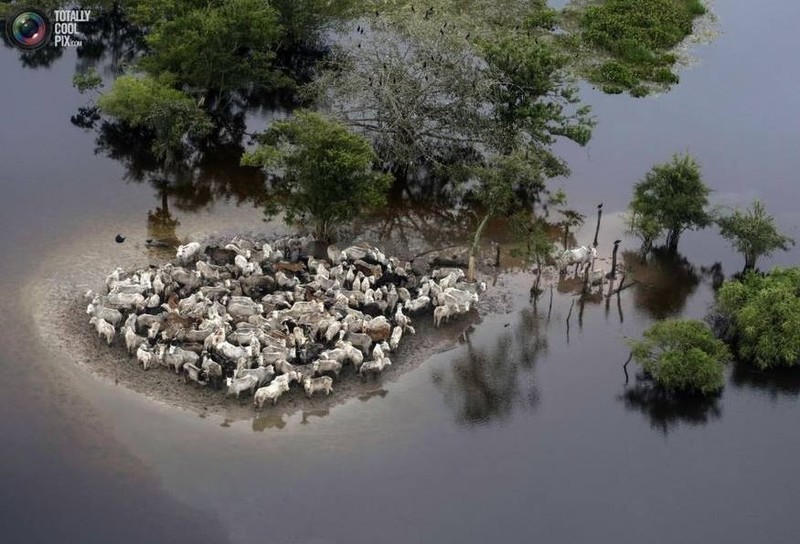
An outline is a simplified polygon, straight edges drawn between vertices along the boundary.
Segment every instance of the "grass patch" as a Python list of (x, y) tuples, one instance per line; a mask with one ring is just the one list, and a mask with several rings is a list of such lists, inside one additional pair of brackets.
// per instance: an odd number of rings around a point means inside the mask
[[(671, 50), (691, 33), (694, 19), (706, 13), (706, 9), (700, 0), (605, 0), (569, 9), (570, 13), (565, 13), (565, 21), (572, 21), (572, 47), (565, 45), (586, 58), (584, 75), (591, 82), (600, 86), (607, 92), (629, 92), (634, 95), (642, 95), (655, 88), (664, 88), (678, 82), (678, 77), (673, 70), (676, 58)], [(580, 45), (575, 49), (575, 36)]]

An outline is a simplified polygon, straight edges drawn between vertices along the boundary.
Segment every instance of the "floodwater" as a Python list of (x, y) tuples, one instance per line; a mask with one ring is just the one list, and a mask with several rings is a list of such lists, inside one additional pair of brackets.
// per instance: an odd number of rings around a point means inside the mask
[[(37, 542), (55, 538), (68, 542), (518, 542), (795, 542), (799, 486), (800, 435), (793, 431), (799, 416), (800, 374), (761, 374), (736, 366), (720, 399), (711, 402), (670, 404), (625, 380), (621, 366), (627, 356), (623, 337), (635, 337), (657, 317), (704, 317), (719, 270), (731, 274), (741, 261), (713, 231), (687, 234), (680, 244), (685, 260), (654, 263), (639, 272), (643, 282), (610, 299), (576, 304), (567, 323), (572, 298), (557, 295), (550, 311), (546, 294), (534, 308), (527, 300), (529, 279), (503, 273), (496, 281), (517, 294), (512, 313), (490, 316), (470, 330), (462, 344), (365, 396), (328, 410), (247, 421), (225, 421), (155, 404), (119, 387), (93, 379), (37, 341), (32, 282), (59, 274), (53, 254), (72, 268), (82, 261), (147, 259), (139, 242), (161, 228), (181, 238), (217, 225), (230, 231), (258, 229), (260, 219), (244, 180), (249, 173), (211, 165), (178, 187), (138, 181), (129, 156), (97, 150), (96, 135), (71, 125), (68, 117), (87, 101), (69, 87), (76, 59), (69, 50), (48, 66), (23, 67), (14, 51), (0, 48), (1, 123), (0, 311), (0, 432), (3, 438), (0, 454), (0, 529), (3, 542)], [(562, 147), (574, 172), (566, 185), (572, 204), (589, 215), (603, 201), (605, 213), (600, 242), (605, 249), (620, 233), (620, 219), (633, 183), (653, 164), (687, 148), (699, 158), (718, 204), (743, 204), (761, 197), (784, 229), (799, 238), (796, 139), (800, 66), (796, 61), (800, 5), (790, 0), (759, 3), (732, 0), (714, 4), (722, 34), (712, 43), (695, 49), (700, 65), (682, 74), (682, 83), (667, 95), (641, 100), (584, 91), (600, 122), (589, 148)], [(97, 240), (93, 251), (69, 252), (76, 240)], [(797, 250), (774, 256), (773, 264), (797, 263)], [(130, 236), (122, 247), (112, 243), (117, 231)], [(590, 241), (593, 222), (577, 237)]]

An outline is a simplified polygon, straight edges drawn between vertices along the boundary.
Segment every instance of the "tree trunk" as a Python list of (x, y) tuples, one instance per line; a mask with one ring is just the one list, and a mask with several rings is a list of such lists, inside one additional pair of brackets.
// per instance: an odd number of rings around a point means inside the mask
[(669, 231), (667, 238), (667, 247), (668, 251), (673, 252), (677, 252), (678, 245), (681, 233), (680, 229), (674, 228)]
[(745, 253), (745, 265), (743, 271), (743, 273), (754, 270), (755, 268), (757, 256), (753, 254)]
[(477, 267), (477, 257), (480, 245), (480, 238), (492, 214), (486, 214), (476, 230), (470, 252), (467, 276), (467, 280), (474, 283)]

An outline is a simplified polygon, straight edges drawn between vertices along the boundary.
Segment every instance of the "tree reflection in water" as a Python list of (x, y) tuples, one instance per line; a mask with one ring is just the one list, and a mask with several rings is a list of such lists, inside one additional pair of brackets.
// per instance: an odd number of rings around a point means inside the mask
[(693, 265), (683, 256), (660, 249), (655, 249), (643, 258), (640, 253), (632, 251), (622, 251), (623, 263), (637, 283), (633, 288), (634, 305), (646, 311), (653, 319), (663, 319), (679, 315), (683, 310), (689, 297), (696, 289), (700, 282), (700, 276)]
[(619, 397), (624, 403), (627, 409), (640, 412), (648, 419), (651, 426), (666, 435), (680, 425), (701, 426), (720, 418), (722, 414), (718, 396), (707, 397), (674, 395), (666, 392), (640, 377), (634, 386), (627, 387), (624, 393)]
[(0, 18), (0, 37), (4, 47), (15, 49), (19, 54), (19, 60), (22, 67), (31, 69), (46, 68), (50, 67), (52, 63), (61, 58), (63, 54), (63, 48), (55, 46), (51, 43), (33, 51), (25, 51), (17, 49), (7, 38), (5, 30), (5, 21)]
[(131, 64), (143, 50), (145, 46), (144, 35), (140, 27), (130, 23), (120, 5), (116, 2), (106, 8), (93, 8), (91, 21), (80, 24), (82, 45), (77, 50), (78, 61), (76, 67), (76, 72), (82, 73), (91, 68), (99, 69), (102, 75), (116, 76), (122, 73), (124, 68)]
[(456, 410), (456, 421), (466, 425), (480, 425), (495, 420), (504, 420), (510, 417), (515, 408), (534, 409), (539, 399), (539, 393), (531, 374), (539, 357), (547, 351), (547, 342), (545, 331), (541, 330), (543, 321), (532, 309), (528, 308), (518, 314), (519, 319), (510, 332), (506, 326), (499, 330), (494, 343), (488, 342), (480, 347), (473, 344), (470, 333), (465, 334), (465, 353), (454, 361), (450, 368), (433, 376), (434, 382), (443, 390), (446, 402)]
[(733, 365), (731, 379), (733, 385), (738, 388), (752, 388), (775, 400), (781, 397), (797, 397), (800, 393), (800, 368), (779, 368), (762, 371), (747, 362), (735, 361)]

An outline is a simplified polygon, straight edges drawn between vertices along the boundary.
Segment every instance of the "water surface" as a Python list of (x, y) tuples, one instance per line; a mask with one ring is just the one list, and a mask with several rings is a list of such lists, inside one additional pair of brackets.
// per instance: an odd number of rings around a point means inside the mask
[[(685, 235), (680, 248), (687, 261), (648, 267), (648, 281), (612, 299), (574, 305), (567, 332), (570, 297), (557, 295), (548, 321), (547, 294), (534, 309), (527, 299), (528, 280), (502, 274), (497, 280), (519, 293), (509, 314), (489, 317), (468, 334), (466, 341), (364, 399), (353, 399), (326, 412), (228, 422), (151, 403), (132, 393), (88, 377), (36, 344), (26, 294), (32, 274), (57, 274), (39, 264), (90, 236), (92, 249), (73, 256), (94, 263), (148, 256), (139, 244), (154, 228), (147, 213), (176, 218), (173, 235), (184, 238), (214, 220), (230, 229), (258, 224), (244, 172), (213, 164), (184, 186), (163, 187), (145, 175), (139, 184), (124, 161), (96, 151), (95, 135), (72, 126), (68, 117), (87, 101), (69, 88), (76, 57), (68, 51), (48, 67), (24, 68), (13, 50), (0, 48), (2, 124), (0, 301), (2, 435), (0, 527), (5, 541), (151, 542), (466, 542), (540, 540), (546, 542), (793, 542), (800, 478), (794, 468), (800, 452), (800, 435), (793, 432), (799, 413), (800, 380), (795, 372), (767, 376), (736, 366), (717, 402), (665, 405), (625, 380), (620, 366), (628, 354), (622, 339), (639, 335), (654, 319), (670, 316), (703, 317), (712, 299), (712, 265), (719, 262), (726, 273), (737, 271), (741, 261), (712, 230)], [(682, 83), (667, 95), (640, 100), (583, 90), (599, 121), (593, 142), (584, 150), (567, 144), (560, 149), (574, 171), (566, 186), (573, 205), (591, 216), (597, 203), (604, 202), (603, 247), (618, 236), (631, 185), (655, 163), (686, 149), (698, 156), (717, 203), (738, 204), (762, 197), (782, 228), (797, 236), (800, 157), (796, 152), (800, 65), (794, 61), (800, 6), (789, 0), (761, 4), (733, 0), (714, 3), (722, 35), (696, 50), (700, 65), (681, 74)], [(770, 263), (793, 264), (799, 254), (778, 254)], [(121, 229), (131, 242), (117, 247), (112, 236)], [(589, 242), (591, 224), (578, 238)]]

